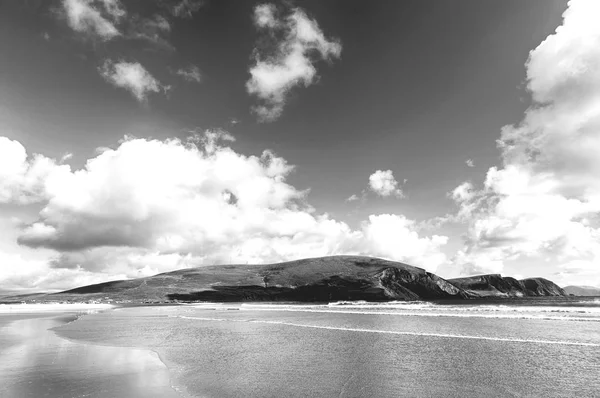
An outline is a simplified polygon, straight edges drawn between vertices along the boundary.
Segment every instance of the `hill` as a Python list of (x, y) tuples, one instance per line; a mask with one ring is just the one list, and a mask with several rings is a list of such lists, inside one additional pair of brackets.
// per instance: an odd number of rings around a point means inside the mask
[(553, 282), (543, 278), (531, 278), (519, 280), (511, 277), (503, 277), (499, 274), (491, 274), (468, 277), (451, 279), (448, 281), (461, 289), (470, 296), (481, 297), (517, 297), (540, 296), (562, 296), (566, 295), (565, 291)]
[(566, 294), (577, 296), (600, 296), (600, 288), (596, 287), (586, 286), (567, 286), (562, 289), (566, 292)]
[(185, 269), (160, 274), (150, 277), (101, 283), (36, 297), (37, 301), (84, 301), (93, 300), (125, 302), (200, 301), (230, 302), (237, 301), (287, 301), (324, 302), (344, 300), (366, 300), (371, 301), (465, 299), (492, 296), (497, 297), (545, 295), (564, 295), (563, 290), (551, 282), (541, 278), (518, 281), (512, 278), (503, 278), (497, 275), (446, 280), (421, 268), (398, 262), (359, 256), (331, 256), (264, 265), (219, 265)]

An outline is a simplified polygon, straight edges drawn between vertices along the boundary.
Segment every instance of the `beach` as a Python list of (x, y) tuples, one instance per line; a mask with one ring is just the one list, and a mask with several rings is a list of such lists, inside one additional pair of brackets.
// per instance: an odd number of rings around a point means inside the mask
[(579, 302), (564, 300), (538, 300), (524, 306), (523, 300), (501, 304), (444, 305), (431, 303), (340, 303), (327, 305), (269, 304), (204, 304), (180, 306), (121, 308), (84, 317), (55, 329), (58, 336), (77, 342), (144, 349), (157, 352), (170, 371), (171, 382), (181, 396), (202, 397), (302, 397), (306, 396), (333, 397), (547, 397), (600, 396), (600, 303), (593, 300)]
[(68, 304), (52, 305), (34, 305), (0, 306), (0, 397), (12, 398), (31, 397), (175, 397), (180, 396), (171, 388), (169, 372), (156, 353), (150, 350), (107, 346), (78, 342), (57, 336), (52, 329), (75, 321), (80, 317), (108, 310), (114, 307), (109, 305)]

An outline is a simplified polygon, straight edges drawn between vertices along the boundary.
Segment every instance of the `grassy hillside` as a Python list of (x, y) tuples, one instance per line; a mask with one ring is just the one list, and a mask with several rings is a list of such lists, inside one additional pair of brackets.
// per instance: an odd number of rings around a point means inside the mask
[(193, 268), (164, 273), (145, 278), (107, 282), (78, 288), (45, 296), (46, 300), (79, 300), (154, 301), (179, 300), (184, 301), (321, 301), (344, 300), (369, 300), (373, 301), (460, 298), (466, 297), (462, 291), (443, 279), (420, 268), (401, 263), (374, 258), (355, 256), (332, 256), (265, 265), (222, 265)]

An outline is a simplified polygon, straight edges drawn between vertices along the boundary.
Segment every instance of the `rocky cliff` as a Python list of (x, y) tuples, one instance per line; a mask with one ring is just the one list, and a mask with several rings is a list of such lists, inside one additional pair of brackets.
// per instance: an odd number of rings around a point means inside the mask
[(449, 279), (449, 282), (462, 290), (471, 297), (517, 297), (540, 296), (562, 296), (566, 295), (563, 289), (551, 281), (543, 278), (531, 278), (520, 280), (510, 277), (503, 277), (499, 274), (491, 274), (468, 277)]

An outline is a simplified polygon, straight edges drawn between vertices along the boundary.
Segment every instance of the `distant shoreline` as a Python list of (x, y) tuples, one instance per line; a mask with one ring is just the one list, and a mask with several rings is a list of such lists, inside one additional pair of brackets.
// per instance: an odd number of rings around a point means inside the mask
[(34, 304), (28, 303), (23, 304), (0, 304), (0, 314), (22, 313), (53, 312), (66, 312), (84, 310), (106, 310), (116, 308), (116, 306), (111, 304), (95, 304), (79, 303), (59, 304), (51, 303), (53, 304), (39, 303)]

